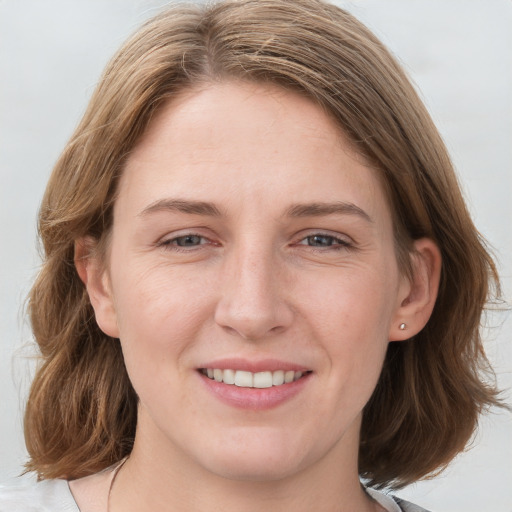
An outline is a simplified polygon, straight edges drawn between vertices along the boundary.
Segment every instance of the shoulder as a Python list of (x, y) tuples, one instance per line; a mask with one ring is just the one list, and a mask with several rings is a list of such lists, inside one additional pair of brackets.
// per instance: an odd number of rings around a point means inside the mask
[(389, 494), (370, 488), (366, 488), (367, 493), (376, 501), (381, 505), (389, 512), (428, 512), (427, 510), (414, 504)]
[(64, 480), (45, 480), (38, 482), (22, 478), (16, 481), (12, 481), (7, 484), (0, 484), (0, 512), (80, 512), (69, 489), (68, 482)]
[(394, 497), (394, 499), (398, 504), (401, 508), (403, 512), (430, 512), (425, 509), (419, 506), (404, 500)]

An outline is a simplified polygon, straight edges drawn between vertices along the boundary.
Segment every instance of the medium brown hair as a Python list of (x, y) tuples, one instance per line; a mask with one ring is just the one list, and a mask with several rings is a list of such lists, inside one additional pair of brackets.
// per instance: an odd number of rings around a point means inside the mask
[(406, 273), (413, 240), (428, 236), (438, 244), (444, 260), (437, 303), (426, 327), (410, 341), (390, 343), (379, 384), (364, 411), (360, 445), (360, 474), (374, 485), (402, 486), (439, 470), (464, 448), (476, 427), (478, 415), (485, 407), (497, 403), (496, 390), (481, 377), (489, 370), (479, 332), (481, 313), (493, 290), (499, 291), (495, 266), (469, 216), (444, 145), (427, 112), (399, 65), (376, 37), (347, 12), (319, 0), (230, 0), (209, 6), (180, 6), (168, 9), (144, 25), (116, 54), (106, 69), (81, 122), (56, 165), (40, 208), (39, 230), (44, 250), (43, 266), (30, 294), (29, 309), (34, 334), (43, 360), (32, 385), (25, 418), (25, 435), (30, 458), (27, 469), (36, 471), (41, 478), (78, 478), (105, 468), (130, 453), (136, 429), (137, 398), (125, 370), (119, 340), (110, 338), (99, 329), (86, 291), (74, 267), (74, 243), (83, 237), (94, 237), (101, 245), (111, 228), (116, 188), (125, 160), (161, 104), (202, 83), (231, 79), (270, 83), (302, 93), (332, 116), (360, 153), (370, 161), (382, 178), (393, 213), (398, 262)]

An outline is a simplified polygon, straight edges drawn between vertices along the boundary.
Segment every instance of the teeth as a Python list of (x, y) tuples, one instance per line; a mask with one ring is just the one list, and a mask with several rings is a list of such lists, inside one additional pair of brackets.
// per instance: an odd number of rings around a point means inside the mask
[(280, 370), (272, 373), (272, 383), (274, 386), (281, 385), (284, 383), (284, 371)]
[(265, 388), (272, 387), (272, 372), (268, 371), (264, 371), (266, 372), (259, 372), (254, 374), (253, 381), (253, 387), (258, 388)]
[(204, 375), (213, 380), (240, 387), (255, 388), (267, 388), (293, 382), (297, 380), (303, 376), (303, 372), (290, 370), (290, 371), (277, 370), (273, 372), (267, 371), (254, 373), (246, 371), (227, 369), (225, 370), (208, 368), (201, 371)]
[(285, 383), (289, 383), (293, 381), (294, 379), (295, 372), (293, 371), (286, 371), (284, 375), (284, 381)]
[(234, 384), (237, 386), (242, 387), (253, 387), (253, 375), (251, 372), (241, 371), (236, 371), (235, 374), (235, 380)]
[(222, 381), (227, 384), (235, 384), (235, 379), (236, 375), (234, 370), (231, 370), (227, 369), (229, 370), (224, 370), (223, 374), (223, 378)]

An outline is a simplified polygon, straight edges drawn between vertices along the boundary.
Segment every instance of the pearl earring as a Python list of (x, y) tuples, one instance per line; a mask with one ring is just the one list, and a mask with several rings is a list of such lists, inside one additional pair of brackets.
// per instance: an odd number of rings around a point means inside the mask
[(403, 331), (404, 330), (406, 329), (406, 325), (405, 323), (401, 323), (399, 326), (399, 329)]

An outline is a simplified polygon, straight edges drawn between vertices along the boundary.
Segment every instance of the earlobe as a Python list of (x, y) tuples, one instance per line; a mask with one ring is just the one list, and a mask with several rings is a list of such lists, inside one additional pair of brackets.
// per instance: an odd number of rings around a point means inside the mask
[(410, 279), (403, 277), (406, 281), (399, 292), (398, 303), (390, 329), (389, 341), (402, 341), (410, 338), (420, 332), (427, 323), (432, 313), (437, 297), (440, 279), (442, 262), (440, 250), (434, 241), (424, 237), (414, 242), (414, 250), (411, 254), (412, 275)]
[(97, 243), (93, 238), (88, 237), (75, 241), (75, 249), (74, 262), (78, 274), (85, 286), (92, 306), (95, 312), (95, 317), (99, 327), (107, 335), (115, 338), (119, 338), (119, 332), (116, 311), (112, 293), (110, 279), (102, 258), (97, 254), (95, 250)]

